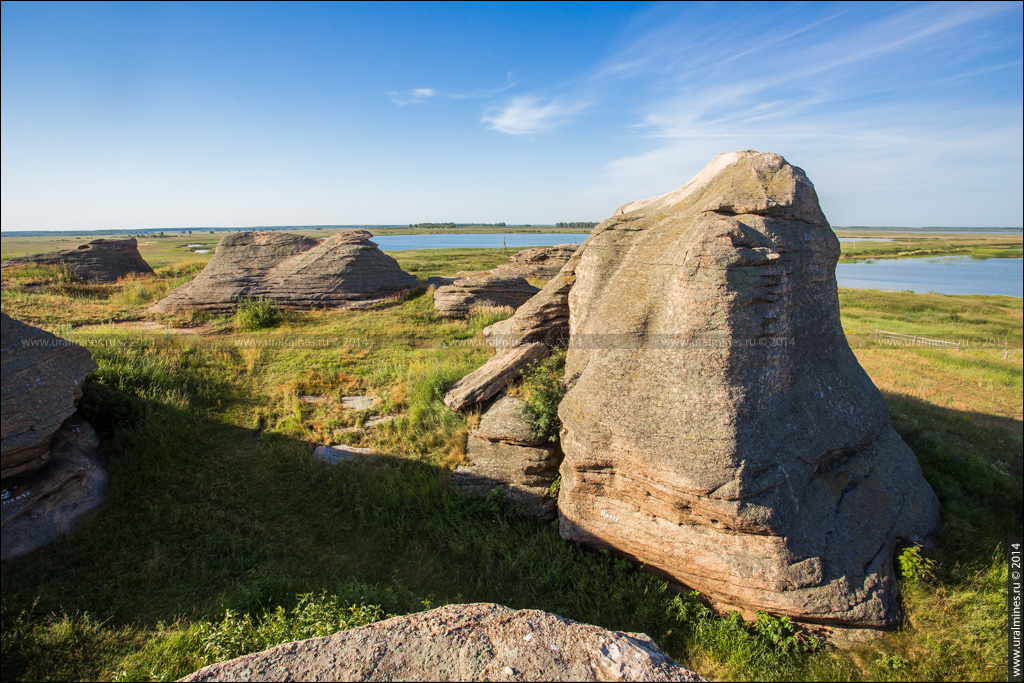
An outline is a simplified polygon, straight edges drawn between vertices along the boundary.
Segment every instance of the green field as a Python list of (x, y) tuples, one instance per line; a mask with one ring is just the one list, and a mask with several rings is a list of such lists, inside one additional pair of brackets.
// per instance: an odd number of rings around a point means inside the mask
[[(194, 275), (204, 263), (167, 238), (142, 246), (159, 275), (108, 285), (85, 284), (44, 268), (3, 270), (3, 311), (88, 346), (101, 369), (87, 380), (80, 408), (110, 446), (111, 481), (103, 507), (72, 535), (2, 569), (2, 678), (6, 680), (111, 680), (172, 679), (219, 659), (446, 603), (485, 601), (545, 610), (611, 629), (646, 633), (678, 661), (711, 678), (773, 680), (993, 680), (1006, 675), (1005, 540), (1022, 534), (1022, 349), (922, 350), (863, 346), (855, 352), (888, 401), (896, 429), (913, 449), (945, 509), (940, 541), (919, 563), (906, 554), (901, 581), (907, 614), (903, 628), (852, 650), (829, 650), (786, 621), (765, 617), (750, 625), (734, 616), (722, 617), (625, 561), (560, 540), (555, 525), (540, 523), (499, 502), (458, 493), (447, 485), (449, 471), (463, 459), (464, 436), (474, 416), (451, 413), (440, 400), (449, 384), (483, 363), (492, 351), (483, 345), (461, 345), (498, 317), (493, 313), (454, 323), (438, 317), (422, 288), (407, 299), (363, 311), (288, 312), (263, 318), (193, 315), (154, 317), (145, 308)], [(927, 335), (1021, 336), (1022, 300), (995, 296), (945, 296), (843, 289), (839, 292), (844, 329), (854, 338), (881, 329)], [(491, 268), (506, 259), (492, 250), (435, 250), (394, 253), (404, 268), (420, 277)], [(311, 460), (313, 445), (340, 442), (373, 447), (383, 455), (332, 469)], [(379, 404), (371, 411), (346, 410), (341, 395), (375, 395)], [(367, 429), (370, 413), (397, 416), (392, 422)]]

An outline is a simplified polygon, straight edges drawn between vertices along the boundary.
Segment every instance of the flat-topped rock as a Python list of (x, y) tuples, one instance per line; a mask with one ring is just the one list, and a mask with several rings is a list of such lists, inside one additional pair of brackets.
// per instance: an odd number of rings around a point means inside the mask
[(121, 239), (97, 239), (81, 245), (74, 249), (43, 253), (5, 259), (2, 263), (3, 268), (14, 267), (32, 264), (55, 266), (64, 264), (72, 274), (86, 281), (107, 284), (115, 282), (125, 276), (135, 274), (154, 274), (153, 269), (142, 257), (138, 250), (137, 240), (133, 238)]
[(555, 276), (578, 249), (582, 245), (576, 244), (562, 244), (549, 247), (539, 247), (524, 249), (511, 256), (508, 263), (499, 266), (491, 271), (493, 275), (518, 275), (526, 278), (537, 279), (549, 279)]
[(510, 307), (516, 309), (527, 301), (540, 290), (521, 276), (484, 276), (458, 279), (451, 284), (438, 287), (434, 293), (434, 308), (440, 315), (451, 318), (467, 318), (477, 309), (488, 308)]
[(98, 368), (88, 351), (82, 347), (45, 331), (13, 319), (0, 312), (0, 357), (2, 364), (2, 397), (0, 401), (0, 453), (2, 468), (0, 475), (4, 479), (42, 467), (48, 459), (51, 438), (64, 421), (74, 413), (86, 376)]
[(565, 370), (569, 389), (559, 407), (564, 458), (558, 507), (562, 537), (629, 556), (724, 605), (750, 613), (760, 610), (809, 621), (881, 627), (899, 623), (900, 611), (892, 558), (897, 542), (923, 542), (938, 527), (940, 507), (914, 456), (891, 427), (886, 404), (850, 350), (841, 327), (835, 273), (840, 245), (820, 209), (814, 187), (803, 172), (778, 155), (745, 151), (720, 155), (680, 190), (624, 206), (595, 229), (582, 252), (569, 296), (570, 342)]
[(314, 459), (327, 464), (334, 465), (355, 461), (375, 454), (374, 449), (344, 445), (322, 445), (316, 447), (313, 452)]
[(340, 231), (324, 240), (282, 232), (250, 231), (227, 235), (220, 242), (213, 258), (196, 278), (178, 288), (150, 309), (157, 312), (191, 309), (225, 313), (233, 311), (242, 299), (266, 297), (282, 307), (299, 309), (317, 307), (350, 308), (368, 305), (399, 295), (416, 285), (415, 277), (401, 270), (396, 261), (382, 252), (370, 239), (373, 234), (364, 230)]
[(293, 680), (316, 681), (566, 681), (700, 681), (705, 679), (672, 661), (647, 635), (604, 630), (537, 610), (513, 610), (497, 604), (481, 603), (446, 606), (425, 612), (393, 618), (326, 637), (294, 642), (201, 669), (180, 680), (187, 681), (272, 681)]

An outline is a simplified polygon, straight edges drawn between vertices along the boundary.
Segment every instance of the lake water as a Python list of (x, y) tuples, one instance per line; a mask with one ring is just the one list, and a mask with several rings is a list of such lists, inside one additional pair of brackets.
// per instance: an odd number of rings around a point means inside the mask
[(384, 251), (394, 251), (428, 249), (469, 248), (483, 248), (498, 249), (502, 247), (502, 240), (509, 248), (548, 246), (574, 242), (581, 243), (590, 235), (585, 233), (493, 233), (483, 234), (409, 235), (375, 236), (371, 239)]
[(965, 256), (946, 256), (930, 258), (881, 259), (866, 262), (837, 264), (836, 275), (839, 286), (843, 287), (891, 290), (910, 290), (916, 292), (936, 292), (944, 294), (988, 294), (1024, 297), (1024, 258), (1002, 258), (976, 259)]

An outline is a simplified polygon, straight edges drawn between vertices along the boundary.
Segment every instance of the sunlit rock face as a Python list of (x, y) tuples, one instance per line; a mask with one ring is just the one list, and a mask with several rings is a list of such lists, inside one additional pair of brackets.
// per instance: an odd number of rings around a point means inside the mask
[(768, 611), (806, 620), (876, 626), (895, 624), (900, 614), (892, 561), (897, 542), (923, 540), (939, 523), (940, 507), (915, 458), (891, 426), (884, 399), (858, 363), (842, 333), (834, 272), (840, 249), (806, 174), (778, 155), (746, 151), (721, 154), (684, 187), (659, 197), (627, 204), (595, 229), (578, 263), (569, 297), (570, 342), (565, 376), (571, 387), (560, 406), (564, 458), (559, 503), (560, 531), (565, 538), (619, 551), (731, 608)]

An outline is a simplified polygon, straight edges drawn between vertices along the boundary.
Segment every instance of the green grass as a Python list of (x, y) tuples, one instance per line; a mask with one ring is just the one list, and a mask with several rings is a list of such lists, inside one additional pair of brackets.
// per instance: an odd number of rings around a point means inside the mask
[[(622, 560), (560, 540), (555, 524), (542, 524), (511, 508), (448, 487), (449, 470), (460, 462), (468, 418), (445, 409), (440, 399), (451, 382), (483, 363), (492, 351), (478, 342), (481, 328), (508, 312), (489, 312), (461, 322), (437, 317), (428, 292), (362, 311), (288, 313), (276, 326), (239, 335), (222, 319), (212, 335), (163, 335), (116, 326), (90, 327), (104, 310), (125, 319), (152, 320), (145, 308), (156, 294), (196, 272), (193, 266), (163, 269), (154, 279), (88, 288), (39, 272), (29, 287), (4, 287), (3, 306), (88, 346), (101, 369), (87, 381), (80, 407), (110, 447), (111, 480), (104, 505), (75, 532), (27, 557), (5, 565), (1, 576), (3, 680), (172, 679), (216, 660), (280, 642), (443, 604), (482, 601), (550, 611), (607, 628), (646, 633), (677, 660), (715, 679), (876, 680), (988, 680), (1002, 675), (1005, 638), (1005, 538), (1021, 534), (1021, 352), (927, 350), (857, 349), (858, 356), (889, 401), (895, 427), (915, 452), (946, 510), (931, 576), (905, 577), (906, 628), (845, 653), (822, 649), (792, 624), (765, 617), (751, 624), (713, 614), (692, 596), (675, 595), (663, 581)], [(852, 332), (886, 329), (937, 334), (1002, 333), (1020, 329), (1021, 300), (841, 290), (843, 325)], [(405, 252), (423, 276), (486, 267), (494, 255)], [(381, 454), (341, 468), (322, 466), (309, 457), (314, 444), (343, 442), (373, 447)], [(358, 393), (378, 399), (372, 411), (345, 411), (339, 399)], [(374, 428), (363, 427), (370, 412), (397, 418)]]

